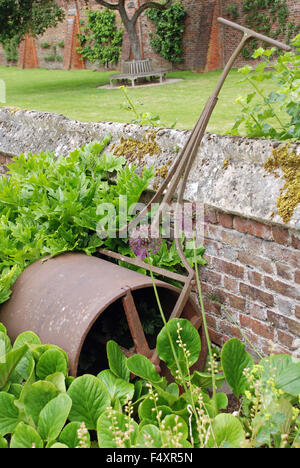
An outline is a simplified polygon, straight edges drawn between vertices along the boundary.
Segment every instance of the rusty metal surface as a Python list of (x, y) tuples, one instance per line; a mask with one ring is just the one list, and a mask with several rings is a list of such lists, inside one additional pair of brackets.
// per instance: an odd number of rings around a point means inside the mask
[[(108, 261), (78, 253), (66, 253), (44, 262), (38, 261), (27, 268), (19, 277), (13, 287), (12, 297), (0, 309), (0, 320), (7, 328), (9, 336), (13, 341), (21, 332), (30, 330), (38, 334), (42, 342), (58, 345), (68, 353), (70, 374), (76, 376), (80, 353), (88, 333), (96, 321), (109, 305), (119, 299), (123, 298), (129, 319), (129, 326), (135, 335), (134, 339), (138, 348), (137, 352), (144, 352), (149, 355), (149, 349), (140, 327), (136, 328), (136, 335), (134, 325), (139, 323), (130, 291), (153, 287), (151, 278)], [(190, 299), (185, 310), (187, 316), (200, 315), (194, 300)], [(180, 290), (162, 281), (156, 281), (157, 287), (169, 290), (171, 295), (179, 295)]]

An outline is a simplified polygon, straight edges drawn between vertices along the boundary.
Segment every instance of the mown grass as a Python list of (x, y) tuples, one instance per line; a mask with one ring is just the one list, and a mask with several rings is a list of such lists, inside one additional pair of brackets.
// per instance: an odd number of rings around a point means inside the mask
[[(64, 114), (71, 119), (83, 121), (108, 121), (129, 122), (134, 116), (120, 107), (125, 100), (122, 91), (117, 87), (113, 89), (106, 89), (98, 87), (108, 84), (110, 72), (95, 72), (91, 70), (74, 70), (70, 71), (39, 69), (30, 69), (22, 70), (15, 67), (1, 67), (0, 68), (0, 78), (6, 83), (6, 106), (10, 106)], [(193, 127), (197, 120), (205, 103), (213, 91), (222, 71), (217, 71), (200, 74), (189, 71), (168, 73), (168, 78), (178, 78), (182, 81), (155, 86), (128, 88), (129, 95), (134, 102), (138, 101), (143, 104), (138, 107), (139, 111), (148, 112), (159, 116), (165, 126), (169, 126), (176, 120), (176, 129), (189, 129)], [(237, 84), (241, 76), (234, 68), (227, 79), (219, 97), (219, 101), (215, 109), (208, 126), (208, 131), (222, 134), (231, 128), (240, 108), (233, 102), (241, 95), (247, 95), (251, 90), (250, 84)], [(270, 83), (264, 82), (263, 86), (270, 91)]]

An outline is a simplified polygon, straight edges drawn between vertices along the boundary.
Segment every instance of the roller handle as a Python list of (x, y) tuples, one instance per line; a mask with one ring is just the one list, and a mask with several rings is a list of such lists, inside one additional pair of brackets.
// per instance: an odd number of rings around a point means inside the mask
[(220, 17), (219, 17), (217, 21), (221, 23), (236, 29), (242, 32), (250, 38), (253, 37), (266, 42), (274, 46), (282, 49), (288, 51), (292, 51), (292, 47), (288, 46), (288, 45), (278, 41), (270, 38), (238, 24)]

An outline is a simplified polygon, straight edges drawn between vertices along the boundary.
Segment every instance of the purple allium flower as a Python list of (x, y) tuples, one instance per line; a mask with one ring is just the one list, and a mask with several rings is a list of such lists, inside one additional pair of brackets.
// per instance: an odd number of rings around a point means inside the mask
[(144, 225), (137, 226), (130, 234), (129, 244), (131, 249), (135, 255), (143, 260), (151, 255), (155, 255), (160, 249), (162, 242), (158, 231), (153, 232), (153, 229), (151, 229), (151, 225)]

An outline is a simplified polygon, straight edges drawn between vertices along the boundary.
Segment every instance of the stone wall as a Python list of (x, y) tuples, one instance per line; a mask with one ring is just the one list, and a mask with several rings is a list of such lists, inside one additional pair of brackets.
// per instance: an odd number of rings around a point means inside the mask
[[(239, 330), (228, 317), (219, 303), (223, 304), (255, 346), (263, 353), (268, 353), (271, 340), (275, 345), (277, 352), (288, 352), (300, 357), (300, 205), (295, 209), (294, 214), (288, 223), (284, 223), (276, 211), (276, 204), (283, 182), (282, 178), (266, 174), (264, 164), (271, 155), (273, 150), (281, 146), (280, 142), (219, 135), (206, 133), (189, 178), (185, 195), (186, 200), (203, 202), (205, 209), (204, 244), (206, 252), (207, 265), (199, 270), (211, 336), (216, 344), (221, 345), (229, 338), (235, 336), (242, 338)], [(177, 157), (191, 132), (172, 129), (154, 129), (127, 124), (105, 122), (99, 123), (87, 123), (72, 121), (61, 115), (5, 108), (0, 111), (0, 166), (8, 163), (9, 153), (18, 154), (22, 152), (49, 150), (66, 156), (70, 151), (93, 140), (100, 140), (109, 133), (113, 137), (108, 150), (116, 151), (122, 138), (122, 152), (129, 160), (141, 166), (154, 164), (157, 175), (152, 185), (155, 189), (161, 184), (161, 169), (167, 170)], [(142, 142), (155, 141), (155, 154), (149, 155), (146, 150), (132, 151), (133, 142)], [(300, 154), (300, 144), (293, 144), (288, 148)]]

